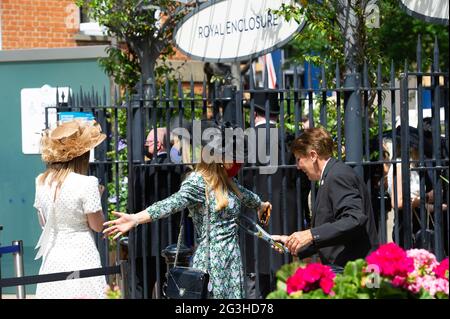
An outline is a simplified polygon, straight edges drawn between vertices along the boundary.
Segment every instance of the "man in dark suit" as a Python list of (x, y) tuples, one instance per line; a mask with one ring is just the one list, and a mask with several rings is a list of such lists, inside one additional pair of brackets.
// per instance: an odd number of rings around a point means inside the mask
[(319, 181), (319, 187), (312, 212), (312, 226), (309, 230), (295, 232), (289, 236), (273, 236), (274, 240), (283, 242), (293, 255), (297, 255), (302, 258), (307, 257), (317, 252), (323, 264), (330, 265), (335, 272), (340, 272), (348, 261), (363, 258), (378, 245), (378, 240), (370, 198), (362, 178), (358, 176), (352, 168), (341, 162), (331, 157), (333, 148), (333, 142), (329, 133), (324, 128), (311, 128), (305, 130), (293, 143), (291, 149), (297, 161), (297, 168), (304, 171), (311, 181)]
[[(136, 282), (137, 286), (136, 293), (138, 298), (144, 298), (144, 256), (146, 256), (146, 268), (147, 277), (148, 297), (160, 298), (161, 294), (161, 290), (154, 290), (156, 281), (160, 279), (162, 284), (166, 271), (166, 264), (160, 252), (170, 244), (176, 243), (180, 223), (179, 214), (176, 214), (168, 218), (162, 219), (148, 225), (142, 225), (137, 228), (136, 239), (136, 272), (137, 278)], [(152, 166), (146, 166), (143, 171), (144, 175), (144, 190), (141, 194), (142, 198), (142, 209), (149, 206), (155, 202), (166, 198), (179, 189), (181, 182), (181, 176), (176, 167), (165, 164), (170, 164), (170, 159), (167, 150), (171, 146), (167, 141), (167, 132), (166, 128), (158, 128), (156, 131), (156, 139), (154, 130), (150, 131), (145, 142), (147, 163)], [(144, 236), (146, 242), (144, 248), (143, 241)]]
[[(256, 168), (244, 170), (244, 186), (255, 192), (264, 200), (270, 201), (272, 205), (272, 211), (268, 231), (276, 233), (292, 232), (297, 229), (297, 216), (290, 211), (287, 207), (294, 208), (298, 204), (295, 197), (295, 179), (297, 171), (279, 168), (275, 170), (264, 171), (264, 166), (274, 166), (286, 164), (294, 164), (290, 160), (291, 155), (286, 144), (286, 133), (282, 128), (276, 129), (280, 110), (277, 91), (260, 91), (252, 94), (254, 106), (254, 125), (256, 138), (255, 149), (249, 151), (254, 151), (256, 156)], [(287, 261), (264, 242), (258, 240), (255, 248), (252, 237), (245, 241), (250, 244), (245, 245), (245, 269), (247, 273), (258, 272), (258, 277), (260, 296), (247, 296), (257, 298), (264, 297), (275, 288), (275, 272)], [(308, 183), (302, 189), (302, 208), (304, 216), (309, 214), (307, 199), (309, 191), (307, 188), (310, 183), (305, 176), (301, 181)], [(267, 124), (265, 106), (267, 100), (268, 102), (269, 123)], [(267, 128), (271, 134), (268, 148), (266, 145)], [(248, 216), (254, 218), (254, 211), (245, 211)], [(248, 166), (253, 165), (249, 162)]]

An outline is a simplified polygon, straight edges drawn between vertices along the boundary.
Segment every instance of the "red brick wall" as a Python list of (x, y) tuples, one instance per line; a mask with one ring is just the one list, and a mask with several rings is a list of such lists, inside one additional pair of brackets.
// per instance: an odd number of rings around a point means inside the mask
[(73, 0), (0, 0), (0, 4), (2, 41), (2, 49), (6, 50), (13, 49), (46, 48), (73, 47), (77, 45), (73, 37), (79, 30), (79, 14)]

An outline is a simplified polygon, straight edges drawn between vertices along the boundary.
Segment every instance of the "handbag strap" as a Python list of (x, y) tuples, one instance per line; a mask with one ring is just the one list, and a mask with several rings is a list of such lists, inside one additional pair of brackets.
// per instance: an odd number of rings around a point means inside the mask
[(209, 274), (210, 270), (210, 245), (209, 241), (210, 229), (209, 206), (209, 195), (208, 186), (205, 182), (205, 187), (206, 207), (206, 233), (207, 253), (207, 271)]
[(180, 229), (177, 241), (176, 253), (175, 257), (174, 266), (175, 268), (177, 266), (179, 251), (180, 248), (182, 235), (184, 231), (184, 209), (181, 214), (180, 227)]
[[(206, 221), (205, 220), (206, 228), (206, 241), (208, 249), (207, 252), (207, 270), (209, 273), (210, 265), (210, 255), (209, 234), (210, 230), (209, 215), (209, 199), (208, 197), (209, 193), (207, 189), (208, 187), (205, 180), (205, 187), (206, 209), (206, 215), (205, 213)], [(181, 216), (180, 225), (180, 229), (177, 242), (176, 254), (175, 256), (174, 267), (176, 267), (177, 266), (179, 251), (181, 244), (182, 235), (184, 232), (184, 211), (183, 209)]]

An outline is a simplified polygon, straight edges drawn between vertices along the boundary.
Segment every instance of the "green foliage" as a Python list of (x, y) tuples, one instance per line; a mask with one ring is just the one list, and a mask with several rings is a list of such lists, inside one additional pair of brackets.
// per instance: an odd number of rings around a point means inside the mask
[(277, 272), (276, 275), (277, 280), (281, 280), (280, 281), (285, 283), (289, 277), (293, 275), (298, 268), (304, 266), (304, 263), (298, 262), (294, 262), (292, 263), (283, 265)]
[[(112, 165), (112, 172), (113, 180), (107, 184), (109, 198), (108, 199), (108, 215), (109, 219), (113, 219), (116, 217), (111, 213), (114, 211), (127, 212), (128, 194), (128, 172), (127, 157), (126, 136), (127, 114), (126, 109), (117, 109), (117, 119), (112, 110), (107, 118), (109, 123), (114, 123), (117, 121), (118, 132), (113, 132), (118, 138), (118, 146), (114, 138), (111, 141), (111, 151), (107, 152), (107, 157), (109, 161), (116, 162), (117, 164)], [(114, 178), (118, 176), (118, 181)]]
[(297, 34), (294, 40), (290, 42), (291, 55), (292, 57), (291, 62), (299, 63), (304, 61), (316, 64), (324, 64), (325, 59), (338, 62), (342, 65), (344, 61), (344, 39), (342, 34), (339, 29), (333, 22), (336, 18), (336, 13), (333, 6), (331, 5), (332, 1), (325, 0), (320, 4), (313, 1), (302, 1), (302, 6), (283, 4), (281, 9), (275, 13), (282, 14), (287, 20), (294, 19), (300, 23), (305, 18), (307, 23), (303, 30)]
[[(377, 4), (380, 12), (380, 28), (369, 27), (367, 23), (369, 15), (361, 9), (361, 3), (357, 2), (356, 17), (361, 23), (357, 31), (357, 39), (356, 62), (361, 72), (364, 61), (368, 62), (369, 70), (373, 76), (379, 61), (383, 68), (384, 81), (389, 81), (390, 64), (393, 60), (397, 71), (402, 70), (406, 59), (410, 62), (416, 60), (416, 50), (418, 34), (422, 34), (423, 70), (430, 69), (433, 55), (434, 40), (436, 36), (440, 47), (440, 65), (442, 69), (447, 70), (448, 66), (449, 39), (447, 26), (431, 24), (407, 15), (400, 7), (397, 0), (378, 0)], [(322, 1), (301, 1), (302, 7), (291, 5), (285, 5), (277, 12), (283, 15), (288, 20), (292, 18), (299, 21), (305, 16), (307, 23), (304, 29), (290, 43), (289, 53), (290, 59), (289, 63), (300, 63), (305, 61), (320, 65), (330, 62), (334, 63), (339, 62), (342, 73), (345, 62), (344, 50), (345, 38), (344, 31), (338, 20), (338, 13), (341, 9), (337, 0), (324, 0)], [(330, 67), (327, 73), (329, 80), (334, 77), (334, 67)]]
[(267, 295), (267, 299), (288, 299), (289, 297), (289, 296), (286, 291), (287, 290), (278, 289), (272, 292)]
[[(107, 73), (112, 76), (117, 84), (132, 91), (142, 74), (146, 79), (153, 76), (158, 79), (162, 76), (166, 77), (175, 70), (168, 64), (167, 58), (173, 56), (175, 52), (172, 45), (173, 33), (176, 23), (185, 15), (186, 11), (180, 8), (188, 8), (176, 1), (166, 0), (145, 0), (138, 2), (134, 0), (125, 0), (121, 1), (111, 0), (76, 0), (77, 5), (87, 10), (89, 16), (101, 25), (106, 27), (108, 35), (117, 39), (118, 44), (108, 50), (109, 57), (102, 58), (100, 63)], [(156, 64), (156, 59), (160, 59), (160, 63)]]
[[(420, 273), (418, 265), (414, 270), (410, 271), (405, 279), (407, 284), (394, 284), (395, 280), (401, 277), (383, 274), (380, 270), (379, 265), (368, 265), (364, 259), (360, 259), (347, 262), (342, 273), (335, 276), (332, 290), (328, 295), (324, 291), (322, 280), (330, 280), (330, 273), (326, 274), (320, 274), (317, 270), (311, 271), (312, 266), (316, 269), (317, 265), (311, 264), (295, 263), (284, 265), (277, 273), (277, 289), (268, 295), (267, 299), (436, 299), (448, 299), (448, 294), (445, 293), (445, 285), (441, 282), (439, 282), (440, 287), (434, 296), (425, 288), (437, 284), (435, 275), (423, 269), (423, 273)], [(288, 279), (293, 276), (299, 276), (291, 279), (289, 290), (296, 289), (300, 289), (289, 294), (287, 285)], [(302, 274), (297, 273), (298, 267), (303, 267), (305, 272)], [(416, 292), (416, 288), (410, 289), (419, 284), (420, 290)], [(422, 280), (427, 280), (429, 284), (424, 284)], [(310, 271), (308, 275), (308, 266)], [(319, 280), (321, 288), (319, 287)]]
[(140, 68), (139, 63), (134, 55), (127, 54), (127, 52), (115, 47), (108, 47), (107, 49), (108, 57), (104, 57), (99, 59), (99, 63), (101, 67), (105, 70), (108, 75), (114, 78), (115, 83), (123, 87), (129, 88), (133, 88), (139, 80), (140, 74)]
[(301, 292), (301, 291), (293, 293), (287, 297), (289, 298), (287, 299), (330, 299), (330, 296), (324, 293), (323, 290), (319, 289), (316, 289), (316, 290), (306, 293)]
[[(324, 293), (320, 288), (306, 293), (302, 291), (295, 292), (287, 295), (286, 283), (287, 279), (294, 274), (298, 267), (305, 266), (301, 263), (293, 263), (285, 265), (277, 272), (277, 290), (270, 293), (267, 297), (269, 299), (394, 299), (421, 298), (425, 299), (432, 298), (428, 292), (422, 290), (418, 296), (414, 296), (404, 289), (393, 286), (390, 280), (374, 273), (366, 272), (367, 262), (361, 258), (347, 263), (342, 274), (335, 275), (333, 291), (330, 295)], [(380, 284), (372, 287), (370, 284)]]
[(363, 278), (363, 270), (366, 265), (365, 261), (359, 258), (359, 260), (348, 262), (344, 269), (343, 274), (336, 276), (335, 281), (335, 285), (334, 290), (336, 294), (335, 297), (349, 299), (347, 298), (365, 299), (369, 299), (371, 296), (370, 289), (365, 288), (362, 284), (367, 278)]
[[(440, 66), (442, 70), (448, 70), (448, 46), (449, 40), (447, 27), (441, 25), (431, 24), (407, 15), (400, 7), (397, 0), (380, 0), (376, 3), (379, 9), (380, 19), (379, 27), (375, 28), (367, 24), (370, 15), (362, 7), (363, 1), (356, 1), (354, 7), (358, 28), (353, 29), (356, 35), (355, 61), (359, 72), (363, 72), (363, 63), (367, 62), (369, 85), (373, 87), (377, 85), (377, 67), (380, 62), (382, 73), (381, 83), (390, 82), (390, 73), (391, 61), (394, 62), (396, 72), (403, 71), (405, 60), (410, 64), (416, 60), (417, 37), (421, 33), (422, 49), (422, 70), (429, 70), (432, 62), (435, 36), (438, 42), (440, 51)], [(287, 64), (300, 64), (306, 62), (325, 67), (326, 83), (331, 84), (335, 81), (336, 63), (339, 63), (341, 79), (344, 79), (344, 73), (346, 69), (345, 44), (345, 30), (339, 20), (339, 14), (344, 8), (341, 2), (333, 0), (321, 1), (298, 1), (301, 5), (284, 4), (276, 13), (283, 15), (287, 20), (294, 19), (299, 22), (305, 18), (307, 23), (303, 30), (290, 42), (286, 50), (289, 58)], [(384, 131), (388, 128), (385, 120), (386, 108), (383, 104), (381, 115), (383, 126), (378, 127), (378, 105), (374, 107), (376, 100), (376, 91), (370, 91), (367, 98), (369, 137), (369, 141), (377, 136), (380, 130)], [(326, 103), (327, 122), (326, 127), (332, 134), (335, 139), (337, 135), (337, 121), (336, 102), (330, 99)], [(320, 123), (321, 96), (318, 94), (314, 96), (314, 123)], [(286, 128), (293, 133), (295, 126), (301, 124), (294, 121), (294, 114), (287, 119)], [(378, 160), (380, 155), (377, 151), (370, 153), (370, 160)], [(341, 128), (344, 133), (344, 113), (342, 112)], [(344, 145), (344, 134), (340, 134)], [(364, 126), (367, 119), (363, 118)], [(411, 70), (417, 66), (411, 65)], [(367, 131), (363, 130), (364, 136)]]
[(374, 289), (375, 291), (374, 298), (379, 299), (407, 299), (409, 295), (406, 291), (400, 288), (396, 287), (394, 287), (388, 279), (384, 278), (382, 278), (379, 289)]
[(108, 285), (106, 289), (106, 298), (109, 299), (121, 299), (122, 297), (120, 289), (118, 285)]
[(304, 266), (304, 263), (297, 262), (293, 262), (293, 263), (286, 264), (282, 266), (281, 267), (277, 272), (276, 274), (277, 282), (277, 290), (274, 290), (276, 291), (270, 293), (267, 297), (267, 299), (285, 299), (290, 297), (287, 293), (286, 288), (286, 282), (289, 277), (293, 275), (298, 268)]
[(419, 33), (422, 37), (422, 57), (423, 62), (422, 66), (423, 70), (428, 70), (431, 66), (433, 55), (435, 37), (437, 38), (440, 52), (440, 67), (444, 70), (448, 70), (449, 48), (449, 40), (448, 27), (443, 25), (433, 24), (426, 22), (408, 15), (401, 9), (397, 0), (379, 0), (378, 4), (380, 8), (381, 15), (380, 28), (376, 30), (373, 38), (380, 47), (380, 51), (384, 62), (388, 63), (392, 60), (395, 62), (397, 70), (402, 70), (405, 60), (410, 61), (416, 61), (416, 54), (417, 40)]

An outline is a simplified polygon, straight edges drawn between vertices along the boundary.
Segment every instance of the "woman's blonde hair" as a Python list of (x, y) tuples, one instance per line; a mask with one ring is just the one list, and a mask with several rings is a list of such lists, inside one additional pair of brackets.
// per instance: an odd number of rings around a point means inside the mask
[(87, 175), (89, 167), (89, 156), (90, 152), (86, 152), (80, 156), (74, 158), (68, 162), (48, 163), (46, 171), (40, 176), (38, 180), (39, 184), (43, 185), (45, 183), (48, 185), (52, 185), (52, 183), (57, 182), (56, 189), (59, 189), (64, 181), (68, 175), (72, 172), (84, 175)]
[(195, 171), (202, 175), (210, 189), (214, 190), (215, 197), (216, 201), (216, 205), (215, 210), (219, 211), (228, 206), (228, 192), (230, 191), (240, 198), (243, 197), (242, 196), (236, 184), (228, 176), (223, 164), (214, 162), (210, 163), (206, 163), (202, 161), (195, 166)]

